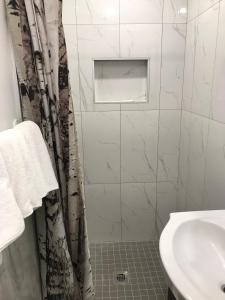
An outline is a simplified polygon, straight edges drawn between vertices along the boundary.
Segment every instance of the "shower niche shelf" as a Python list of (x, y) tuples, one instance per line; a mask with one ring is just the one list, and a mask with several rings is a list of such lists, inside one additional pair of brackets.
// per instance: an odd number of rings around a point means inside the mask
[(137, 59), (127, 59), (121, 58), (109, 59), (93, 59), (93, 72), (94, 76), (93, 80), (94, 88), (94, 102), (99, 104), (100, 103), (144, 103), (148, 101), (149, 87), (149, 59)]

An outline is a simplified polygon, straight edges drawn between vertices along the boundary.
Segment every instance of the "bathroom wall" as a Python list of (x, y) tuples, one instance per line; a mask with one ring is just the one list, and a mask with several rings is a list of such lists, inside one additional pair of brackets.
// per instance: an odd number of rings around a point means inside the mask
[[(83, 167), (89, 235), (91, 241), (151, 240), (156, 238), (156, 234), (168, 220), (169, 212), (176, 210), (176, 202), (179, 147), (181, 106), (183, 82), (185, 40), (186, 34), (186, 16), (187, 4), (185, 0), (109, 0), (66, 0), (64, 4), (63, 19), (68, 51), (71, 83), (75, 109), (75, 114), (78, 126), (80, 154)], [(93, 80), (92, 58), (150, 58), (150, 76), (149, 81), (150, 89), (149, 102), (136, 104), (94, 104), (93, 97)]]
[[(0, 264), (0, 298), (3, 300), (10, 300), (14, 299), (19, 300), (40, 300), (41, 298), (40, 278), (35, 235), (34, 227), (32, 218), (26, 218), (26, 229), (22, 236), (14, 243), (5, 250), (3, 251)], [(0, 0), (0, 35), (1, 39), (0, 56), (0, 88), (1, 92), (0, 101), (0, 131), (7, 129), (12, 127), (13, 121), (16, 117), (20, 121), (20, 108), (15, 69), (13, 58), (13, 54), (6, 24), (4, 5), (4, 1)]]
[(181, 139), (181, 148), (179, 168), (179, 188), (177, 200), (177, 209), (182, 210), (225, 209), (225, 203), (224, 199), (225, 191), (225, 81), (225, 1), (193, 0), (189, 2), (189, 12), (187, 30), (187, 42), (185, 62), (183, 102), (182, 108)]

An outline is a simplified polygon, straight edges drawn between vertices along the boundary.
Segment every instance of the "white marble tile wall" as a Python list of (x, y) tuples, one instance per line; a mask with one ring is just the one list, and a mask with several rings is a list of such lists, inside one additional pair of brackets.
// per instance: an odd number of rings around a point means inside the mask
[(192, 111), (199, 114), (209, 117), (211, 98), (211, 94), (213, 78), (215, 59), (215, 55), (217, 32), (219, 5), (217, 4), (210, 9), (206, 12), (199, 16), (196, 20), (196, 45), (195, 56), (194, 79), (193, 95), (192, 104)]
[(225, 1), (202, 1), (189, 1), (189, 15), (190, 21), (188, 21), (184, 82), (184, 91), (181, 130), (180, 156), (179, 167), (179, 186), (177, 196), (177, 201), (180, 210), (221, 209), (225, 209), (224, 191), (225, 173), (225, 161), (224, 148), (225, 142), (224, 138), (225, 134), (225, 96), (224, 89), (225, 83), (224, 68), (225, 54), (224, 50), (225, 42)]
[(108, 1), (102, 0), (77, 0), (76, 3), (77, 20), (77, 24), (118, 24), (119, 22), (119, 1), (117, 0), (112, 0)]
[(179, 149), (180, 127), (180, 116), (181, 114), (179, 110), (161, 110), (160, 113), (159, 141), (158, 150), (158, 181), (170, 181), (172, 180), (176, 182), (178, 174), (178, 163)]
[(193, 96), (194, 78), (195, 55), (196, 47), (196, 40), (197, 36), (196, 29), (196, 19), (190, 21), (187, 26), (186, 44), (185, 59), (184, 75), (183, 90), (183, 96), (182, 109), (189, 111), (191, 111), (192, 100)]
[[(133, 240), (137, 241), (154, 240), (156, 236), (155, 235), (155, 220), (156, 198), (156, 183), (125, 183), (121, 185), (121, 194), (122, 216), (122, 240)], [(148, 230), (145, 229), (148, 228)]]
[(182, 111), (181, 124), (180, 146), (179, 148), (180, 152), (180, 153), (178, 169), (178, 181), (177, 202), (177, 207), (178, 211), (184, 211), (186, 208), (186, 194), (188, 178), (189, 153), (190, 137), (190, 124), (191, 122), (190, 113), (184, 110)]
[(225, 1), (220, 2), (220, 12), (219, 17), (218, 32), (216, 52), (215, 68), (212, 94), (211, 113), (211, 118), (220, 122), (225, 123), (225, 111), (224, 107), (225, 103), (225, 88), (224, 90), (225, 82), (225, 57), (224, 53), (225, 45), (225, 29), (224, 31), (225, 25)]
[(87, 184), (106, 183), (120, 183), (120, 112), (113, 111), (111, 112), (87, 112), (83, 114), (83, 141), (84, 169), (85, 181)]
[(158, 130), (158, 121), (159, 113), (157, 109), (152, 111), (122, 111), (121, 114), (121, 182), (156, 182), (157, 162), (157, 152)]
[(204, 198), (204, 202), (203, 209), (225, 209), (225, 201), (224, 197), (225, 193), (225, 186), (224, 182), (225, 178), (225, 157), (224, 153), (225, 149), (225, 123), (220, 123), (216, 121), (210, 121), (208, 141), (207, 154), (206, 160), (205, 183)]
[(163, 1), (161, 0), (120, 0), (120, 22), (123, 23), (129, 24), (130, 23), (137, 23), (135, 24), (142, 23), (162, 23)]
[(121, 240), (121, 222), (120, 199), (120, 184), (87, 184), (85, 187), (86, 202), (86, 206), (88, 225), (88, 230), (91, 243), (92, 242), (113, 241), (117, 241)]
[(149, 102), (146, 104), (142, 104), (138, 105), (134, 104), (122, 104), (121, 107), (122, 110), (144, 110), (159, 109), (160, 81), (161, 59), (161, 54), (162, 24), (121, 24), (120, 27), (120, 55), (123, 57), (128, 57), (132, 58), (139, 57), (150, 58), (149, 83)]
[(80, 85), (80, 93), (81, 111), (97, 111), (104, 110), (106, 111), (119, 110), (120, 108), (119, 104), (107, 104), (107, 106), (103, 104), (94, 104), (93, 75), (93, 58), (114, 58), (119, 57), (119, 25), (77, 25), (77, 37), (78, 47), (79, 63)]
[(187, 185), (187, 196), (189, 200), (187, 207), (188, 210), (199, 209), (202, 207), (202, 203), (204, 200), (204, 183), (205, 165), (207, 144), (208, 134), (208, 122), (207, 118), (203, 118), (197, 115), (193, 114), (191, 116), (190, 132), (191, 132), (190, 136), (189, 147), (189, 159)]
[(164, 0), (164, 8), (163, 19), (164, 23), (186, 23), (188, 10), (187, 8), (188, 0)]
[[(180, 115), (182, 95), (187, 11), (187, 0), (76, 0), (71, 4), (71, 0), (64, 0), (64, 24), (66, 35), (72, 91), (76, 111), (81, 158), (83, 162), (89, 231), (91, 241), (124, 240), (150, 240), (156, 237), (156, 222), (162, 225), (168, 220), (169, 213), (175, 209), (178, 165), (180, 126)], [(94, 104), (93, 75), (93, 58), (108, 58), (149, 58), (150, 62), (149, 75), (149, 98), (147, 103), (129, 104)], [(156, 206), (158, 195), (160, 199), (160, 206)], [(161, 217), (156, 220), (157, 215)]]
[(161, 81), (160, 109), (181, 109), (181, 104), (183, 85), (184, 61), (184, 55), (186, 36), (186, 24), (163, 24), (162, 55), (162, 60)]
[(169, 214), (176, 211), (176, 202), (177, 186), (177, 182), (176, 182), (170, 181), (172, 182), (159, 182), (157, 183), (158, 187), (157, 194), (157, 232), (160, 233), (164, 226), (165, 226), (169, 219)]

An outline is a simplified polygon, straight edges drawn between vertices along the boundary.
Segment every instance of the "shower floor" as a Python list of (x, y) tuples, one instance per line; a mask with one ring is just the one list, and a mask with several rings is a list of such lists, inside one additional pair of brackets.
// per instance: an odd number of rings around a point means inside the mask
[[(132, 300), (136, 299), (163, 300), (167, 300), (167, 288), (164, 277), (163, 271), (161, 266), (157, 242), (110, 242), (106, 243), (99, 243), (91, 244), (90, 249), (91, 250), (92, 262), (93, 276), (96, 294), (95, 300), (103, 300), (115, 299)], [(128, 271), (128, 280), (123, 283), (117, 283), (116, 278), (116, 274)]]

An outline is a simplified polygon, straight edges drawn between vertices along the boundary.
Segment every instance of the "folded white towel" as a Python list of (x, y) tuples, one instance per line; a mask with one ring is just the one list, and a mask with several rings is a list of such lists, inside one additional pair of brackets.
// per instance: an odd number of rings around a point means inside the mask
[(25, 226), (23, 217), (17, 203), (10, 185), (9, 180), (8, 174), (2, 157), (0, 154), (0, 252), (8, 246), (16, 239), (21, 235), (24, 230)]
[(46, 196), (48, 192), (58, 189), (58, 185), (47, 148), (39, 128), (36, 124), (30, 121), (26, 121), (18, 125), (13, 129), (7, 130), (3, 132), (0, 132), (0, 152), (5, 162), (15, 197), (24, 218), (32, 214), (34, 209), (42, 205), (42, 198)]
[[(55, 190), (59, 188), (54, 171), (50, 158), (48, 150), (39, 127), (35, 123), (31, 121), (24, 121), (16, 126), (15, 129), (20, 137), (21, 142), (22, 140), (24, 150), (23, 152), (27, 154), (27, 159), (29, 155), (28, 161), (30, 161), (30, 165), (32, 165), (32, 168), (29, 172), (31, 178), (38, 190), (42, 198), (46, 196), (50, 191)], [(33, 203), (34, 208), (36, 203), (39, 207), (39, 204), (36, 202)]]
[(22, 149), (21, 151), (20, 141), (14, 129), (10, 129), (0, 133), (0, 153), (3, 159), (9, 175), (10, 184), (12, 188), (18, 205), (22, 213), (23, 217), (29, 216), (33, 211), (33, 207), (31, 201), (32, 191), (32, 187), (29, 183), (29, 178), (27, 175), (26, 165), (24, 159)]

